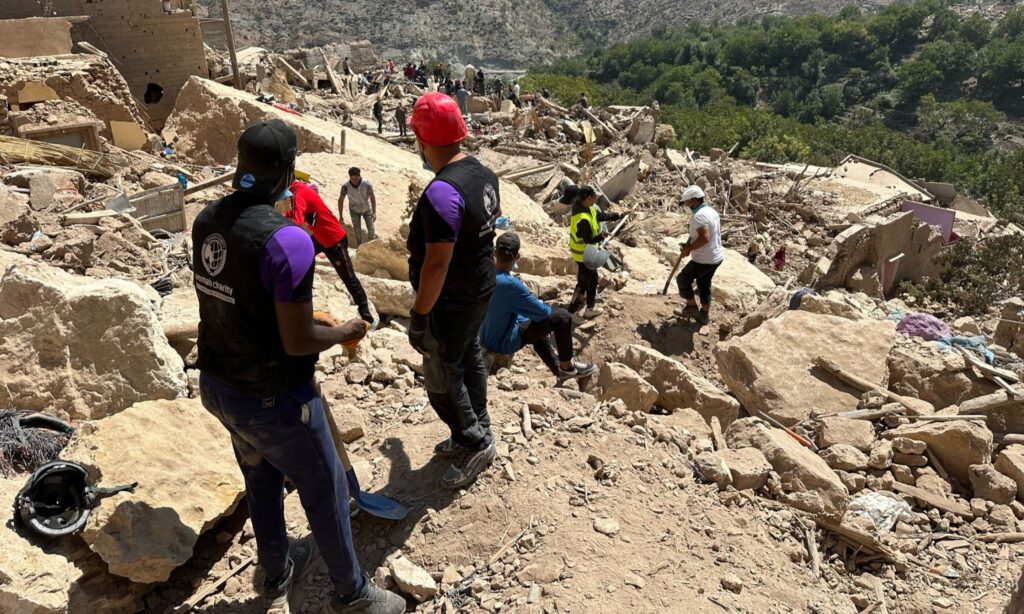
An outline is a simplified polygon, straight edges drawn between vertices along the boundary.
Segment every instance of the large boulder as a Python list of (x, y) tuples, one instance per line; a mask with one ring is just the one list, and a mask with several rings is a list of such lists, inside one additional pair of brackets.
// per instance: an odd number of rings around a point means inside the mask
[(134, 494), (124, 493), (106, 501), (93, 512), (82, 534), (85, 541), (107, 564), (110, 572), (139, 583), (165, 582), (176, 568), (190, 559), (199, 536), (223, 517), (232, 513), (244, 494), (244, 483), (232, 448), (229, 434), (215, 417), (206, 410), (198, 399), (180, 399), (172, 401), (154, 401), (139, 403), (115, 415), (93, 422), (86, 422), (78, 429), (62, 455), (64, 459), (81, 463), (95, 480), (105, 485), (139, 482)]
[(408, 318), (415, 298), (415, 294), (409, 282), (381, 279), (370, 277), (361, 277), (360, 281), (369, 299), (379, 313), (390, 316)]
[(965, 360), (960, 354), (953, 352), (942, 352), (932, 343), (915, 340), (909, 340), (894, 346), (887, 359), (889, 375), (889, 389), (899, 394), (924, 400), (939, 408), (959, 403), (973, 396), (973, 383), (965, 372)]
[(357, 272), (362, 275), (379, 276), (379, 272), (385, 271), (392, 280), (408, 281), (409, 277), (408, 252), (404, 241), (399, 237), (392, 236), (387, 238), (380, 237), (359, 246), (354, 255), (353, 264)]
[[(42, 539), (14, 526), (12, 501), (25, 480), (0, 479), (0, 542), (3, 546), (0, 550), (0, 612), (42, 614), (72, 614), (77, 612), (128, 613), (135, 612), (137, 598), (142, 592), (139, 586), (109, 573), (104, 562), (83, 543), (80, 537), (74, 536), (46, 542), (44, 547)], [(101, 505), (112, 505), (109, 500)]]
[(1013, 397), (1004, 390), (1000, 390), (991, 394), (965, 401), (959, 405), (959, 415), (982, 415), (986, 417), (986, 425), (992, 432), (1023, 434), (1024, 430), (1024, 399)]
[(994, 335), (996, 343), (1014, 352), (1024, 359), (1024, 298), (1016, 297), (1006, 301), (1003, 305), (999, 322)]
[(885, 360), (895, 337), (895, 325), (888, 321), (863, 320), (857, 321), (833, 316), (813, 314), (801, 311), (788, 311), (778, 317), (770, 320), (746, 335), (720, 343), (716, 346), (715, 351), (719, 372), (729, 389), (745, 407), (765, 411), (788, 426), (809, 417), (812, 411), (827, 413), (849, 410), (858, 404), (860, 393), (813, 366), (816, 357), (823, 356), (831, 359), (844, 369), (881, 386), (886, 376)]
[(626, 365), (619, 363), (610, 362), (602, 365), (598, 383), (602, 390), (600, 400), (621, 399), (629, 411), (649, 413), (653, 407), (659, 396), (658, 391), (654, 386), (646, 381), (637, 373)]
[(616, 359), (640, 374), (658, 390), (658, 405), (671, 411), (683, 408), (691, 408), (696, 411), (710, 424), (713, 417), (717, 417), (724, 429), (738, 416), (739, 403), (708, 380), (690, 371), (680, 362), (664, 355), (651, 348), (639, 345), (630, 345), (621, 349), (617, 354)]
[(872, 449), (875, 439), (873, 423), (867, 420), (860, 420), (838, 417), (829, 417), (821, 420), (821, 428), (818, 435), (818, 445), (822, 448), (829, 448), (835, 445), (842, 444), (851, 446), (867, 454)]
[(732, 448), (752, 447), (759, 450), (781, 479), (787, 502), (796, 508), (840, 522), (846, 509), (849, 493), (839, 478), (821, 458), (797, 442), (782, 430), (773, 428), (761, 420), (753, 418), (746, 418), (734, 421), (725, 434), (728, 445)]
[(995, 461), (995, 467), (999, 472), (1008, 477), (1016, 483), (1017, 487), (1017, 499), (1024, 501), (1024, 445), (1016, 444), (1007, 447), (999, 453)]
[(712, 283), (712, 299), (731, 309), (751, 310), (758, 304), (760, 294), (772, 291), (776, 286), (774, 281), (759, 269), (748, 261), (742, 254), (730, 249), (725, 249), (725, 258), (717, 270)]
[(19, 407), (75, 420), (101, 418), (115, 413), (139, 401), (150, 399), (172, 399), (185, 393), (187, 384), (182, 360), (168, 342), (157, 319), (156, 295), (131, 282), (110, 279), (100, 280), (73, 275), (56, 268), (27, 261), (10, 267), (0, 281), (0, 407)]
[(993, 451), (993, 433), (983, 426), (970, 421), (950, 421), (948, 422), (921, 422), (909, 424), (887, 432), (886, 436), (892, 438), (901, 437), (923, 441), (927, 444), (929, 450), (937, 457), (943, 468), (963, 486), (967, 487), (970, 483), (969, 466), (979, 464), (990, 464)]

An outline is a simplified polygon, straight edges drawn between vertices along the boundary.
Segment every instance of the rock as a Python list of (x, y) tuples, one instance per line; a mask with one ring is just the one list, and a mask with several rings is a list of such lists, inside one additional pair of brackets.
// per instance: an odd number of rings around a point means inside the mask
[(1017, 498), (1024, 502), (1024, 445), (1016, 444), (1007, 447), (1000, 452), (995, 461), (995, 466), (998, 471), (1015, 482), (1017, 486)]
[(140, 184), (143, 189), (150, 189), (179, 183), (177, 179), (161, 172), (153, 171), (144, 173), (140, 180)]
[(853, 471), (864, 470), (868, 468), (868, 457), (863, 452), (852, 446), (845, 444), (836, 444), (826, 449), (821, 451), (820, 456), (833, 470)]
[(725, 249), (725, 259), (716, 271), (712, 288), (713, 301), (717, 302), (731, 309), (750, 311), (758, 304), (760, 295), (772, 291), (776, 286), (774, 281), (753, 264), (749, 263), (745, 256), (731, 249)]
[(927, 449), (927, 445), (922, 441), (901, 437), (897, 437), (892, 440), (892, 446), (895, 451), (904, 454), (924, 455)]
[(672, 411), (682, 408), (691, 408), (701, 415), (708, 424), (716, 416), (724, 430), (737, 418), (740, 403), (705, 378), (693, 373), (680, 362), (647, 347), (639, 345), (630, 345), (621, 349), (616, 355), (616, 359), (640, 374), (658, 390), (657, 404), (667, 410)]
[(719, 486), (722, 491), (732, 483), (732, 479), (730, 469), (721, 455), (717, 452), (704, 452), (694, 458), (694, 464), (697, 470), (704, 479)]
[(720, 452), (730, 472), (733, 487), (739, 490), (758, 490), (765, 486), (770, 472), (772, 468), (761, 452), (754, 448), (743, 448), (739, 449), (727, 449)]
[(140, 583), (165, 582), (175, 568), (189, 560), (199, 536), (233, 511), (244, 494), (244, 483), (232, 449), (229, 434), (215, 417), (205, 410), (198, 399), (140, 402), (115, 415), (80, 425), (61, 457), (84, 465), (95, 481), (108, 485), (140, 483), (134, 494), (123, 493), (105, 502), (94, 510), (82, 534), (84, 540), (108, 565), (110, 572)]
[(968, 470), (971, 465), (990, 463), (993, 451), (993, 436), (991, 431), (981, 425), (967, 421), (944, 422), (917, 423), (902, 426), (887, 433), (892, 437), (904, 437), (925, 442), (930, 450), (936, 457), (949, 474), (964, 486), (971, 483)]
[(743, 581), (737, 576), (731, 573), (728, 573), (720, 579), (720, 583), (723, 589), (730, 591), (737, 594), (741, 593), (744, 587)]
[(1011, 396), (1004, 390), (999, 391), (983, 396), (965, 401), (959, 405), (959, 415), (986, 415), (986, 426), (993, 432), (1024, 434), (1024, 398), (1015, 398)]
[(837, 444), (847, 444), (863, 452), (869, 452), (875, 441), (874, 429), (871, 421), (865, 420), (859, 420), (837, 417), (821, 419), (822, 426), (818, 438), (820, 448), (828, 448)]
[(908, 454), (899, 452), (895, 452), (892, 461), (893, 465), (901, 465), (920, 468), (928, 465), (928, 459), (924, 455), (916, 454)]
[(1014, 500), (1017, 494), (1017, 486), (1014, 480), (998, 471), (993, 465), (985, 464), (977, 464), (969, 466), (970, 480), (971, 486), (975, 496), (999, 504), (1008, 504)]
[(187, 383), (182, 360), (163, 335), (152, 296), (137, 284), (113, 279), (100, 280), (73, 275), (45, 265), (24, 261), (9, 268), (0, 281), (0, 407), (14, 407), (42, 412), (66, 419), (95, 419), (114, 414), (139, 401), (157, 399), (171, 399), (186, 394)]
[(360, 275), (370, 276), (381, 270), (386, 271), (393, 280), (408, 282), (409, 276), (408, 253), (404, 240), (396, 236), (390, 236), (386, 238), (379, 237), (373, 241), (367, 242), (358, 246), (354, 253), (353, 262), (354, 267)]
[(796, 496), (790, 498), (790, 503), (799, 509), (838, 520), (842, 518), (847, 505), (848, 491), (842, 482), (822, 459), (795, 441), (783, 431), (770, 427), (762, 421), (754, 418), (744, 418), (734, 422), (725, 433), (730, 448), (756, 447), (780, 477), (784, 491)]
[(405, 318), (409, 317), (415, 295), (411, 285), (407, 282), (381, 279), (370, 277), (361, 277), (360, 281), (369, 299), (380, 314)]
[(632, 145), (644, 145), (651, 142), (655, 139), (657, 128), (657, 124), (653, 118), (645, 114), (641, 114), (632, 121), (628, 129), (627, 138)]
[(953, 404), (958, 404), (974, 396), (972, 379), (964, 372), (965, 364), (963, 357), (955, 352), (941, 352), (935, 344), (916, 340), (909, 340), (894, 347), (887, 358), (887, 365), (889, 373), (889, 389), (899, 394), (927, 401), (936, 407), (943, 407)]
[(594, 519), (593, 524), (594, 531), (609, 536), (614, 536), (620, 531), (620, 524), (615, 519), (602, 517)]
[(894, 456), (894, 452), (892, 442), (888, 440), (875, 441), (870, 451), (868, 464), (870, 468), (878, 470), (884, 470), (890, 467)]
[[(0, 560), (0, 613), (65, 614), (76, 612), (137, 612), (137, 597), (145, 592), (144, 588), (108, 572), (105, 563), (76, 537), (50, 541), (42, 548), (39, 540), (14, 527), (12, 502), (27, 477), (22, 475), (21, 479), (0, 479), (0, 498), (4, 503), (0, 508)], [(101, 505), (112, 505), (109, 499)]]
[(532, 583), (546, 584), (558, 581), (561, 576), (565, 566), (561, 557), (554, 555), (545, 555), (537, 558), (516, 574), (518, 581), (523, 584)]
[(995, 506), (988, 515), (988, 520), (994, 528), (1011, 531), (1015, 529), (1017, 524), (1015, 515), (1010, 506), (1001, 504)]
[(818, 356), (829, 357), (843, 368), (871, 382), (882, 384), (886, 376), (885, 362), (895, 335), (893, 322), (866, 320), (854, 321), (842, 318), (797, 311), (788, 311), (777, 318), (772, 319), (745, 335), (719, 343), (715, 349), (719, 372), (729, 389), (744, 406), (767, 412), (784, 424), (791, 425), (809, 417), (812, 410), (825, 413), (844, 411), (858, 402), (860, 393), (842, 384), (830, 375), (820, 374), (811, 362)]
[(350, 444), (360, 439), (365, 436), (365, 422), (362, 410), (350, 404), (342, 404), (344, 405), (333, 404), (330, 410), (338, 427), (340, 438), (345, 444)]
[(657, 389), (624, 364), (611, 362), (603, 364), (599, 376), (599, 386), (603, 389), (599, 399), (605, 401), (613, 399), (620, 399), (624, 402), (630, 412), (638, 411), (649, 414), (659, 396)]
[(905, 465), (897, 464), (893, 464), (890, 469), (891, 472), (895, 481), (903, 484), (914, 485), (915, 481), (912, 469)]
[(389, 567), (393, 578), (397, 586), (402, 592), (411, 596), (418, 602), (423, 602), (437, 595), (437, 586), (433, 579), (428, 572), (405, 557), (401, 556), (391, 560)]
[(645, 585), (645, 581), (639, 576), (633, 573), (627, 573), (624, 577), (624, 583), (629, 586), (639, 589), (643, 589)]
[(364, 384), (368, 382), (370, 378), (370, 372), (366, 365), (362, 363), (351, 363), (345, 369), (345, 379), (350, 384)]
[(994, 334), (995, 343), (1007, 349), (1024, 358), (1024, 324), (1020, 324), (1024, 321), (1024, 298), (1015, 297), (1008, 300), (1003, 304), (999, 321)]

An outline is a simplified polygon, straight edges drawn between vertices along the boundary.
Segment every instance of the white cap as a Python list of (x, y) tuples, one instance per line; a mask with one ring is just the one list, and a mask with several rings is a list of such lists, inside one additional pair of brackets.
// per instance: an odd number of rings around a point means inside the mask
[(704, 192), (698, 185), (691, 185), (682, 192), (681, 199), (684, 202), (694, 199), (700, 199), (702, 200), (706, 197)]

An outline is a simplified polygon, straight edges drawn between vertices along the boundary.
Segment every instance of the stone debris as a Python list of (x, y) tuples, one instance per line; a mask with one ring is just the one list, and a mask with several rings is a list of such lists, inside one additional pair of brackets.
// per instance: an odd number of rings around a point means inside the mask
[[(808, 167), (739, 161), (723, 148), (704, 153), (674, 149), (680, 135), (660, 120), (660, 106), (568, 108), (538, 97), (522, 109), (493, 96), (471, 96), (467, 150), (499, 172), (504, 218), (523, 237), (522, 280), (550, 305), (568, 303), (577, 267), (566, 251), (568, 207), (557, 201), (574, 182), (595, 185), (602, 208), (633, 213), (610, 247), (624, 263), (599, 296), (607, 314), (575, 329), (582, 358), (600, 364), (594, 391), (583, 381), (549, 387), (548, 374), (528, 351), (494, 364), (496, 469), (454, 499), (395, 532), (361, 525), (378, 560), (377, 582), (407, 594), (425, 611), (575, 611), (579, 577), (594, 577), (603, 591), (647, 599), (675, 561), (623, 561), (610, 576), (561, 541), (575, 520), (610, 561), (636, 545), (613, 515), (642, 526), (612, 501), (636, 501), (638, 519), (682, 514), (707, 524), (695, 533), (730, 571), (718, 579), (715, 608), (749, 609), (769, 581), (732, 539), (757, 534), (758, 553), (786, 550), (785, 563), (811, 567), (815, 579), (793, 584), (830, 588), (812, 611), (896, 611), (938, 608), (971, 607), (949, 585), (978, 569), (1002, 571), (1021, 551), (1001, 542), (1024, 527), (1024, 403), (1012, 391), (1024, 373), (1024, 301), (1013, 297), (985, 316), (940, 320), (949, 312), (898, 293), (898, 282), (934, 275), (941, 239), (935, 230), (898, 211), (899, 187), (927, 201), (908, 181), (891, 188), (863, 179), (881, 168), (855, 156), (807, 178)], [(311, 175), (330, 205), (354, 164), (374, 183), (380, 206), (376, 240), (349, 248), (381, 325), (360, 347), (322, 352), (315, 376), (329, 398), (364, 491), (376, 476), (391, 483), (402, 470), (389, 453), (404, 443), (402, 430), (433, 421), (422, 386), (422, 358), (408, 343), (405, 326), (413, 300), (405, 245), (411, 208), (433, 176), (402, 136), (376, 136), (369, 108), (380, 98), (387, 118), (425, 90), (398, 74), (386, 82), (369, 41), (276, 53), (257, 48), (239, 50), (242, 91), (227, 86), (232, 66), (219, 50), (206, 50), (212, 81), (193, 76), (162, 107), (160, 121), (175, 106), (160, 136), (153, 134), (114, 64), (93, 56), (3, 60), (0, 105), (27, 84), (45, 94), (32, 108), (0, 116), (0, 131), (96, 121), (96, 149), (117, 162), (115, 176), (101, 180), (86, 169), (0, 165), (0, 403), (83, 422), (65, 453), (107, 483), (141, 482), (137, 493), (103, 503), (80, 538), (45, 550), (11, 530), (0, 558), (0, 610), (40, 612), (166, 610), (181, 603), (169, 586), (193, 595), (213, 572), (200, 544), (216, 540), (231, 567), (254, 552), (250, 527), (234, 534), (217, 521), (232, 512), (243, 490), (226, 432), (198, 402), (195, 335), (167, 339), (160, 329), (188, 328), (198, 317), (186, 226), (205, 203), (228, 191), (224, 185), (187, 198), (179, 189), (230, 172), (238, 135), (250, 122), (280, 117), (296, 129), (300, 168)], [(677, 257), (689, 218), (676, 204), (682, 186), (700, 185), (722, 216), (726, 258), (715, 277), (712, 322), (699, 330), (651, 308)], [(169, 190), (185, 201), (180, 228), (159, 231), (141, 215), (106, 210), (121, 192), (131, 197), (144, 190)], [(930, 331), (982, 336), (996, 359), (980, 366), (967, 355), (895, 330), (908, 313)], [(343, 319), (355, 317), (353, 304), (331, 265), (316, 266), (315, 305)], [(516, 518), (525, 488), (570, 507), (564, 518)], [(229, 611), (253, 594), (240, 573), (202, 606)], [(864, 393), (814, 365), (822, 357), (877, 388)], [(328, 594), (322, 574), (311, 581), (303, 611), (315, 611)], [(491, 562), (498, 530), (511, 520), (524, 528)], [(986, 227), (957, 220), (976, 236), (1009, 230), (1001, 221)], [(936, 415), (907, 416), (907, 400), (931, 403)], [(451, 522), (462, 509), (489, 515), (489, 522)], [(1006, 594), (1007, 586), (981, 579), (976, 593)], [(897, 504), (901, 512), (879, 524), (881, 499)], [(451, 535), (434, 553), (417, 539)], [(676, 540), (675, 528), (653, 527), (660, 543)], [(128, 123), (138, 128), (137, 148), (124, 143)], [(4, 479), (0, 491), (9, 500), (17, 484)], [(672, 279), (665, 306), (680, 303)], [(636, 448), (643, 456), (627, 462), (622, 450)], [(885, 273), (892, 259), (901, 261), (896, 276)], [(673, 492), (685, 493), (686, 503), (667, 502)], [(815, 288), (790, 305), (798, 288)], [(424, 445), (408, 445), (410, 461)]]
[(402, 592), (411, 596), (419, 602), (425, 601), (437, 594), (437, 586), (430, 574), (404, 556), (400, 556), (392, 560), (389, 567), (392, 576), (397, 586)]
[(25, 408), (71, 419), (96, 419), (115, 414), (137, 402), (152, 399), (172, 399), (186, 393), (186, 381), (181, 359), (168, 343), (157, 317), (155, 292), (147, 292), (134, 283), (118, 280), (100, 280), (77, 276), (20, 257), (0, 280), (0, 406)]
[(600, 372), (598, 383), (602, 390), (600, 400), (620, 399), (624, 402), (628, 411), (633, 412), (649, 413), (658, 399), (658, 390), (630, 368), (623, 364), (610, 362), (603, 365)]
[(85, 544), (103, 559), (111, 573), (142, 584), (166, 581), (175, 569), (190, 559), (199, 536), (213, 527), (219, 519), (232, 513), (244, 494), (244, 483), (230, 444), (230, 437), (218, 420), (196, 398), (170, 401), (149, 401), (136, 404), (112, 416), (82, 424), (61, 457), (84, 465), (94, 480), (112, 484), (140, 483), (136, 491), (105, 502), (94, 510), (82, 534)]
[(864, 379), (881, 384), (885, 377), (885, 360), (893, 343), (895, 328), (891, 322), (870, 320), (854, 321), (833, 316), (811, 314), (800, 311), (789, 311), (757, 328), (750, 334), (718, 344), (714, 350), (720, 374), (731, 391), (744, 406), (768, 413), (785, 424), (793, 424), (809, 417), (812, 408), (820, 412), (837, 412), (856, 404), (859, 396), (852, 394), (847, 386), (833, 382), (829, 375), (817, 373), (812, 361), (818, 356), (833, 356), (842, 368), (856, 373)]

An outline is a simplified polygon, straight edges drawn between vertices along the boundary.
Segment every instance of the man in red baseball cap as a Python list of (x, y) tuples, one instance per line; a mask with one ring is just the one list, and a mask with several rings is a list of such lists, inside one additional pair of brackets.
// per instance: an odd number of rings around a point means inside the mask
[(441, 92), (429, 92), (418, 98), (409, 121), (423, 162), (437, 175), (420, 197), (411, 220), (408, 240), (410, 280), (416, 293), (409, 330), (409, 343), (423, 355), (425, 383), (432, 407), (449, 427), (452, 436), (434, 447), (437, 454), (452, 457), (452, 465), (442, 478), (442, 486), (458, 490), (473, 482), (478, 474), (494, 460), (496, 450), (487, 409), (487, 373), (478, 336), (495, 286), (495, 264), (492, 256), (496, 219), (501, 215), (498, 177), (478, 161), (462, 152), (460, 144), (469, 134), (456, 101)]

